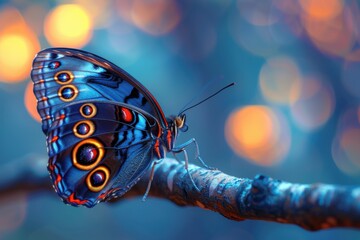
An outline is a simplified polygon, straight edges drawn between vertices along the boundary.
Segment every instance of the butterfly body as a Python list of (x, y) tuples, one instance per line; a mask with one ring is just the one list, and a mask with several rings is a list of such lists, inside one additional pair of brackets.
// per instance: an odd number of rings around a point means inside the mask
[(75, 206), (82, 205), (89, 207), (95, 206), (98, 202), (121, 196), (133, 186), (143, 175), (156, 159), (161, 159), (165, 157), (166, 152), (175, 150), (175, 141), (179, 130), (186, 131), (185, 114), (166, 118), (159, 104), (150, 92), (140, 83), (123, 70), (110, 62), (93, 54), (79, 50), (63, 48), (44, 49), (38, 53), (34, 60), (31, 75), (34, 85), (34, 93), (38, 101), (38, 111), (42, 119), (42, 128), (46, 137), (49, 157), (48, 168), (55, 189), (63, 200), (67, 203)]

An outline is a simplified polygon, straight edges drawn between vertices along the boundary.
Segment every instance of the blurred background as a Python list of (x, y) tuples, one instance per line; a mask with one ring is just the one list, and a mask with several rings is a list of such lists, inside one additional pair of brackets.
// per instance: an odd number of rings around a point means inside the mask
[[(251, 178), (260, 173), (290, 182), (307, 183), (319, 182), (346, 185), (360, 185), (360, 9), (358, 0), (210, 0), (186, 1), (164, 0), (105, 0), (39, 1), (13, 0), (0, 2), (0, 167), (21, 159), (34, 158), (47, 160), (45, 141), (35, 108), (36, 104), (29, 75), (33, 57), (41, 49), (51, 47), (69, 47), (83, 49), (104, 57), (123, 68), (146, 86), (158, 100), (166, 114), (177, 114), (187, 102), (194, 98), (201, 99), (230, 82), (236, 82), (236, 86), (188, 112), (189, 131), (179, 137), (179, 144), (193, 137), (199, 142), (202, 156), (208, 164), (234, 176)], [(54, 192), (21, 195), (0, 201), (0, 239), (209, 239), (318, 239), (360, 239), (360, 232), (348, 229), (329, 230), (312, 233), (295, 226), (259, 221), (232, 222), (215, 213), (197, 208), (179, 208), (167, 200), (149, 199), (144, 203), (139, 199), (126, 200), (116, 204), (102, 203), (92, 209), (70, 207), (63, 204)]]

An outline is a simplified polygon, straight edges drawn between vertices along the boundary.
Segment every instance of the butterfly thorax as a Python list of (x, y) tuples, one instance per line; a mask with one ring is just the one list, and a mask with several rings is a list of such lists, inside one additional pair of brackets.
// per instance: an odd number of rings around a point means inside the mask
[(179, 116), (175, 116), (173, 115), (168, 117), (167, 120), (168, 124), (168, 128), (164, 132), (162, 138), (163, 136), (163, 142), (166, 142), (166, 145), (167, 151), (172, 151), (175, 145), (176, 140), (179, 133), (179, 129), (182, 133), (183, 132), (187, 131), (188, 127), (186, 124), (186, 116), (187, 115), (183, 114)]

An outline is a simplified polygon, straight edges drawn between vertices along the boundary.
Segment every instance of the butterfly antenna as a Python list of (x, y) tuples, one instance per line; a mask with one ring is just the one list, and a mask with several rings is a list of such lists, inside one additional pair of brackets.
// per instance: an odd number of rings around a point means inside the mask
[(235, 83), (233, 82), (229, 84), (216, 92), (209, 96), (197, 103), (191, 106), (186, 108), (179, 113), (178, 115), (180, 115), (185, 112), (197, 106), (206, 101), (215, 96), (224, 90), (235, 85)]
[(209, 89), (209, 87), (214, 81), (212, 80), (210, 81), (208, 81), (201, 89), (198, 93), (199, 94), (194, 95), (182, 108), (179, 112), (183, 112), (184, 108), (185, 109), (194, 102), (198, 99), (199, 99), (199, 96), (202, 96), (204, 92), (208, 89)]

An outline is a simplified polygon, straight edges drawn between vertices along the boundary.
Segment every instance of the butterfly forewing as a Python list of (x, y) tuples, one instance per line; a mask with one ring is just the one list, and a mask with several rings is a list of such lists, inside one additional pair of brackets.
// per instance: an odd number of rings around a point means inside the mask
[(34, 92), (38, 101), (38, 109), (43, 121), (43, 130), (45, 134), (52, 123), (51, 119), (54, 113), (69, 103), (90, 99), (107, 100), (128, 104), (141, 109), (156, 118), (162, 124), (167, 124), (163, 113), (156, 100), (148, 91), (145, 87), (120, 68), (100, 57), (80, 50), (56, 48), (58, 49), (47, 49), (38, 53), (33, 62), (33, 68), (31, 74), (32, 79), (34, 83)]

